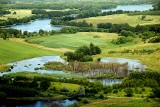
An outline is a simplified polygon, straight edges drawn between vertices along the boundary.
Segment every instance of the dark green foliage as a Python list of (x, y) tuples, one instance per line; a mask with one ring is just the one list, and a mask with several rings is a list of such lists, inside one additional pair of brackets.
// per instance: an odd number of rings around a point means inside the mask
[(7, 10), (1, 10), (0, 8), (0, 15), (12, 14), (11, 13), (11, 12)]
[(103, 86), (104, 94), (106, 94), (112, 92), (112, 87), (110, 86)]
[(160, 87), (154, 87), (152, 91), (155, 97), (160, 98)]
[(99, 97), (100, 99), (104, 99), (104, 95), (102, 94), (100, 94)]
[(118, 93), (118, 89), (114, 89), (113, 92), (114, 93)]
[(88, 104), (90, 102), (85, 98), (83, 98), (82, 101), (83, 104)]
[(42, 80), (41, 79), (40, 88), (43, 90), (47, 90), (49, 88), (50, 84), (51, 84), (49, 80), (44, 80), (46, 79)]
[(133, 38), (131, 37), (121, 37), (115, 40), (113, 40), (110, 42), (116, 45), (123, 44), (124, 44), (128, 42), (132, 42), (133, 40)]
[(132, 97), (134, 92), (133, 89), (129, 88), (125, 89), (124, 92), (125, 92), (127, 97)]
[(131, 73), (128, 78), (127, 80), (126, 78), (126, 80), (122, 82), (121, 87), (125, 87), (123, 88), (128, 87), (144, 87), (142, 86), (152, 87), (152, 88), (160, 86), (160, 82), (159, 84), (160, 78), (160, 73), (156, 72), (133, 72), (135, 73)]
[(91, 42), (90, 47), (84, 46), (79, 47), (76, 51), (75, 49), (75, 52), (68, 52), (64, 53), (64, 56), (67, 56), (67, 61), (81, 61), (82, 62), (93, 61), (93, 58), (90, 56), (93, 55), (100, 54), (101, 53), (101, 49), (97, 46), (94, 46)]
[(129, 36), (133, 37), (134, 36), (133, 32), (124, 30), (122, 30), (120, 34), (122, 36), (128, 37)]
[(99, 23), (98, 25), (97, 23), (97, 28), (100, 28), (109, 29), (113, 26), (112, 25), (111, 23)]
[(4, 100), (6, 98), (7, 94), (4, 92), (0, 92), (0, 100)]
[(159, 43), (160, 41), (160, 36), (157, 36), (152, 38), (147, 42), (152, 43)]
[(33, 11), (32, 9), (32, 14), (45, 14), (46, 12), (46, 10), (38, 9), (34, 9)]

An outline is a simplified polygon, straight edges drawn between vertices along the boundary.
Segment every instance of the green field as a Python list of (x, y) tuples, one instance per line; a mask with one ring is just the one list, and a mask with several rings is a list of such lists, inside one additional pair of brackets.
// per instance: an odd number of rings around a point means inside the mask
[[(22, 9), (15, 10), (14, 9), (9, 11), (11, 11), (11, 14), (1, 16), (0, 19), (3, 20), (7, 20), (7, 18), (16, 18), (20, 19), (24, 17), (28, 17), (33, 15), (31, 11), (32, 10)], [(16, 12), (16, 14), (12, 14), (15, 12)]]
[(60, 90), (64, 87), (68, 90), (74, 92), (72, 91), (77, 91), (80, 86), (81, 85), (76, 84), (66, 83), (56, 82), (52, 82), (51, 87), (50, 85), (49, 89), (53, 89), (54, 86), (56, 89), (56, 90)]
[(80, 107), (159, 107), (160, 105), (160, 103), (155, 101), (149, 100), (151, 101), (147, 101), (143, 98), (131, 97), (132, 98), (122, 97), (113, 97), (109, 98), (105, 100), (101, 100), (92, 102), (83, 106)]
[(46, 47), (55, 48), (61, 50), (61, 48), (65, 48), (64, 52), (68, 50), (74, 50), (78, 47), (84, 45), (89, 45), (90, 43), (91, 42), (96, 45), (97, 45), (103, 50), (101, 54), (99, 55), (94, 56), (95, 61), (97, 58), (108, 57), (127, 58), (136, 59), (140, 60), (143, 64), (147, 65), (148, 68), (157, 71), (159, 71), (160, 67), (160, 58), (159, 51), (151, 54), (136, 54), (132, 55), (131, 53), (122, 54), (120, 53), (108, 54), (109, 51), (118, 51), (126, 49), (132, 49), (130, 50), (139, 49), (155, 49), (160, 47), (160, 43), (155, 43), (157, 44), (151, 43), (145, 43), (141, 42), (141, 40), (137, 38), (135, 38), (134, 42), (129, 42), (125, 44), (117, 45), (112, 44), (110, 40), (118, 38), (118, 34), (112, 33), (107, 33), (89, 32), (79, 32), (81, 33), (71, 34), (63, 34), (51, 36), (40, 37), (36, 37), (28, 38), (27, 40), (34, 43), (38, 41), (42, 41), (38, 44), (41, 45), (42, 45)]
[(24, 44), (17, 42), (13, 41), (5, 40), (0, 39), (0, 64), (2, 64), (3, 62), (3, 64), (15, 61), (18, 61), (24, 59), (31, 58), (39, 56), (48, 55), (60, 55), (60, 52), (51, 51), (43, 49), (42, 49), (35, 47), (25, 44)]
[[(40, 37), (36, 37), (28, 38), (27, 40), (32, 43), (35, 43), (40, 42), (39, 45), (41, 45), (52, 48), (65, 48), (69, 49), (74, 50), (78, 47), (83, 46), (81, 45), (86, 45), (88, 46), (91, 42), (95, 45), (99, 46), (103, 49), (104, 49), (108, 48), (106, 49), (118, 48), (119, 46), (120, 45), (115, 45), (111, 43), (112, 39), (115, 39), (119, 37), (118, 34), (112, 33), (106, 33), (90, 32), (79, 32), (81, 33), (71, 34), (62, 34), (51, 36)], [(124, 44), (121, 46), (130, 46), (136, 44), (132, 42), (129, 43)], [(136, 39), (135, 41), (137, 41)]]
[[(85, 20), (89, 23), (92, 23), (94, 27), (95, 25), (95, 28), (97, 24), (102, 23), (109, 23), (118, 24), (127, 23), (132, 26), (135, 26), (139, 24), (139, 25), (143, 25), (156, 24), (160, 24), (160, 16), (151, 16), (147, 15), (145, 20), (143, 20), (139, 19), (140, 15), (130, 16), (129, 16), (125, 14), (119, 14), (115, 15), (104, 16), (92, 17), (88, 18), (73, 20), (78, 22), (81, 21)], [(149, 21), (150, 20), (152, 21)]]

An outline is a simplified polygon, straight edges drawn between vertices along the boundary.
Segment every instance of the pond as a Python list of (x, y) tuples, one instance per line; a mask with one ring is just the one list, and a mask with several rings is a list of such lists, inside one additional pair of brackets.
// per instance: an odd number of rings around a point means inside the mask
[(96, 81), (100, 82), (104, 85), (110, 85), (111, 86), (115, 84), (121, 84), (122, 82), (122, 80), (118, 79), (105, 78), (103, 79), (89, 79), (90, 82), (96, 82)]
[(128, 70), (133, 71), (145, 71), (146, 67), (145, 65), (141, 64), (139, 60), (130, 59), (124, 58), (101, 58), (100, 62), (101, 60), (101, 62), (110, 63), (118, 63), (122, 64), (127, 62), (128, 64)]
[(52, 19), (39, 19), (41, 20), (36, 20), (30, 23), (24, 24), (15, 25), (7, 27), (5, 28), (11, 28), (21, 30), (23, 32), (24, 31), (33, 32), (37, 32), (41, 29), (46, 30), (44, 31), (58, 30), (59, 30), (63, 27), (57, 26), (53, 26), (50, 24), (51, 20)]
[(45, 70), (41, 69), (35, 70), (35, 68), (40, 68), (44, 67), (43, 65), (48, 62), (52, 62), (53, 61), (65, 63), (66, 62), (59, 57), (61, 56), (41, 56), (43, 57), (38, 57), (30, 59), (28, 59), (16, 62), (11, 63), (8, 65), (13, 65), (13, 69), (11, 69), (11, 72), (6, 72), (0, 73), (0, 77), (1, 76), (5, 74), (20, 72), (24, 71), (31, 72), (45, 73), (52, 74), (70, 74), (68, 73), (63, 71), (49, 70)]
[(103, 9), (102, 12), (114, 11), (118, 10), (129, 11), (144, 11), (148, 10), (153, 9), (152, 4), (142, 4), (140, 5), (120, 5), (116, 8), (108, 9)]
[(76, 100), (72, 100), (66, 99), (67, 100), (59, 101), (55, 101), (51, 102), (45, 101), (31, 101), (33, 102), (25, 101), (12, 101), (0, 102), (0, 106), (3, 107), (9, 107), (7, 106), (11, 107), (15, 107), (13, 106), (18, 107), (43, 107), (47, 105), (48, 106), (50, 106), (56, 104), (64, 106), (64, 107), (67, 106), (71, 105), (77, 102)]

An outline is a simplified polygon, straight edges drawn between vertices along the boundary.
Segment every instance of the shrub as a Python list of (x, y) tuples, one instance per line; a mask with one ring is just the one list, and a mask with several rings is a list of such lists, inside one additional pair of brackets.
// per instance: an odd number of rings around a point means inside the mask
[(125, 89), (124, 93), (125, 92), (127, 97), (132, 97), (134, 92), (133, 93), (133, 89), (129, 88)]
[(90, 102), (85, 98), (83, 98), (82, 101), (83, 104), (88, 104)]

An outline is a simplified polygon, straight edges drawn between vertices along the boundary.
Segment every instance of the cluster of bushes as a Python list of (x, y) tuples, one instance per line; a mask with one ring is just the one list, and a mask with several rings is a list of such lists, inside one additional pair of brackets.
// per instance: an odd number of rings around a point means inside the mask
[(12, 14), (11, 13), (11, 12), (7, 10), (1, 10), (0, 8), (0, 15)]
[(98, 46), (94, 46), (94, 44), (90, 43), (90, 47), (84, 46), (82, 46), (75, 50), (75, 52), (69, 52), (63, 53), (65, 54), (63, 55), (67, 57), (67, 61), (81, 61), (82, 62), (93, 61), (92, 57), (90, 56), (94, 55), (102, 53), (101, 52), (101, 50)]
[(160, 36), (155, 36), (157, 37), (154, 37), (148, 40), (150, 41), (147, 42), (152, 43), (159, 43), (160, 41)]
[(33, 16), (21, 18), (22, 19), (13, 18), (9, 18), (5, 21), (0, 21), (0, 26), (4, 26), (18, 24), (23, 23), (27, 23), (33, 20), (40, 18), (46, 18), (46, 16), (40, 15), (33, 15)]
[(118, 38), (114, 40), (113, 40), (110, 42), (116, 45), (124, 44), (128, 42), (132, 42), (133, 40), (133, 38), (131, 37), (122, 37)]
[(125, 53), (138, 54), (150, 54), (154, 52), (156, 52), (160, 50), (160, 48), (155, 48), (157, 49), (141, 49), (137, 50), (135, 49), (133, 50), (127, 49), (120, 51), (110, 51), (107, 53), (111, 54), (116, 53), (120, 53), (124, 54)]
[(93, 27), (93, 25), (91, 23), (89, 24), (84, 20), (81, 22), (67, 21), (65, 20), (71, 20), (71, 18), (67, 17), (69, 18), (62, 18), (64, 19), (56, 18), (52, 19), (51, 22), (52, 25), (62, 25), (71, 26), (84, 27)]

